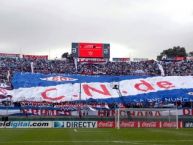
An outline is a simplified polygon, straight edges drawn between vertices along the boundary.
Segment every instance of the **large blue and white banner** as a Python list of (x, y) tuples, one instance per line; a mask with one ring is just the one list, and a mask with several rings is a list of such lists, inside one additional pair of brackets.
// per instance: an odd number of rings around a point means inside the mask
[(125, 102), (163, 101), (173, 102), (178, 101), (186, 102), (187, 101), (193, 101), (193, 76), (168, 76), (164, 77), (160, 76), (152, 77), (126, 76), (92, 76), (70, 75), (63, 75), (65, 74), (57, 75), (46, 75), (40, 74), (22, 73), (18, 73), (14, 75), (13, 82), (14, 89), (11, 93), (13, 101), (39, 101), (60, 102), (64, 101), (85, 100), (96, 100), (96, 101), (112, 103), (115, 102), (119, 103), (120, 102)]

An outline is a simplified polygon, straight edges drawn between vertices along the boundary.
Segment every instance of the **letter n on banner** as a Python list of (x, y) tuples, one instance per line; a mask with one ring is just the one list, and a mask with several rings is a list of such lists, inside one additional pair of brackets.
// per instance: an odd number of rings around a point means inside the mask
[(100, 83), (100, 88), (103, 90), (96, 89), (96, 88), (91, 86), (87, 84), (83, 84), (82, 87), (83, 85), (83, 89), (85, 93), (87, 96), (91, 96), (92, 97), (93, 96), (92, 92), (97, 92), (95, 93), (101, 94), (107, 96), (111, 96), (110, 92), (109, 91), (106, 86), (107, 85), (101, 84)]

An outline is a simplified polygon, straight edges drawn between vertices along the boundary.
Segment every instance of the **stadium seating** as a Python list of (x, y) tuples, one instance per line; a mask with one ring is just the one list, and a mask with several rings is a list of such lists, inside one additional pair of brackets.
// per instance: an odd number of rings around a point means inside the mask
[[(11, 80), (14, 73), (17, 72), (31, 72), (31, 62), (33, 62), (34, 73), (53, 74), (53, 73), (72, 74), (95, 75), (114, 75), (118, 76), (121, 75), (154, 76), (160, 76), (161, 72), (159, 67), (157, 61), (152, 60), (137, 62), (112, 62), (110, 61), (105, 64), (86, 64), (78, 63), (76, 68), (74, 63), (64, 60), (52, 60), (38, 59), (30, 60), (22, 58), (10, 58), (2, 57), (0, 60), (0, 84), (5, 86), (0, 86), (8, 89), (12, 88)], [(165, 76), (193, 76), (193, 61), (189, 61), (167, 62), (164, 61), (160, 63), (164, 70)], [(151, 103), (147, 104), (143, 104), (139, 103), (135, 104), (131, 103), (125, 107), (134, 107), (138, 108), (145, 107), (153, 107), (157, 105)], [(51, 104), (42, 103), (44, 104), (39, 104), (39, 107), (48, 107), (57, 108), (59, 107), (64, 109), (64, 103), (55, 104), (49, 105)], [(15, 102), (17, 103), (11, 104), (15, 107), (25, 107), (25, 103), (19, 102)], [(1, 101), (0, 107), (8, 105), (2, 101)], [(183, 103), (183, 107), (191, 105), (187, 103)], [(118, 104), (108, 104), (109, 108)], [(29, 104), (26, 106), (30, 107), (34, 107), (34, 102), (33, 105)], [(3, 96), (0, 97), (5, 100)], [(37, 107), (38, 103), (35, 103)]]

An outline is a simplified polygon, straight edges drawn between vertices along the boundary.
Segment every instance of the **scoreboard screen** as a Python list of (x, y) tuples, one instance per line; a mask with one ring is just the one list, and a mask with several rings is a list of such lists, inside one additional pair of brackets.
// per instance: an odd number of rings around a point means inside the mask
[(85, 58), (90, 57), (99, 58), (103, 58), (103, 44), (94, 44), (84, 43), (80, 43), (79, 46), (79, 57), (83, 57)]
[(72, 43), (72, 53), (73, 57), (80, 58), (109, 58), (110, 56), (110, 44), (98, 43)]

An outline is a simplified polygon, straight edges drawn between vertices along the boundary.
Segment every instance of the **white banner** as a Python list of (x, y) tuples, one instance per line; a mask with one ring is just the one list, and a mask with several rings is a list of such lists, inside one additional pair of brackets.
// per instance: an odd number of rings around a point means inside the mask
[[(144, 79), (142, 78), (138, 79), (124, 80), (119, 82), (119, 92), (117, 89), (113, 89), (112, 83), (105, 83), (101, 82), (91, 83), (83, 83), (82, 82), (81, 87), (79, 83), (75, 83), (63, 84), (54, 86), (42, 87), (20, 88), (12, 91), (13, 101), (22, 101), (26, 100), (31, 101), (47, 101), (54, 102), (65, 101), (82, 100), (86, 100), (91, 98), (96, 99), (108, 99), (120, 97), (120, 92), (122, 96), (129, 96), (143, 94), (147, 94), (153, 92), (158, 92), (157, 96), (159, 96), (160, 91), (166, 91), (180, 89), (193, 89), (193, 76), (170, 76), (164, 77), (158, 76), (160, 77), (149, 77)], [(179, 98), (180, 96), (182, 94), (179, 94)]]

